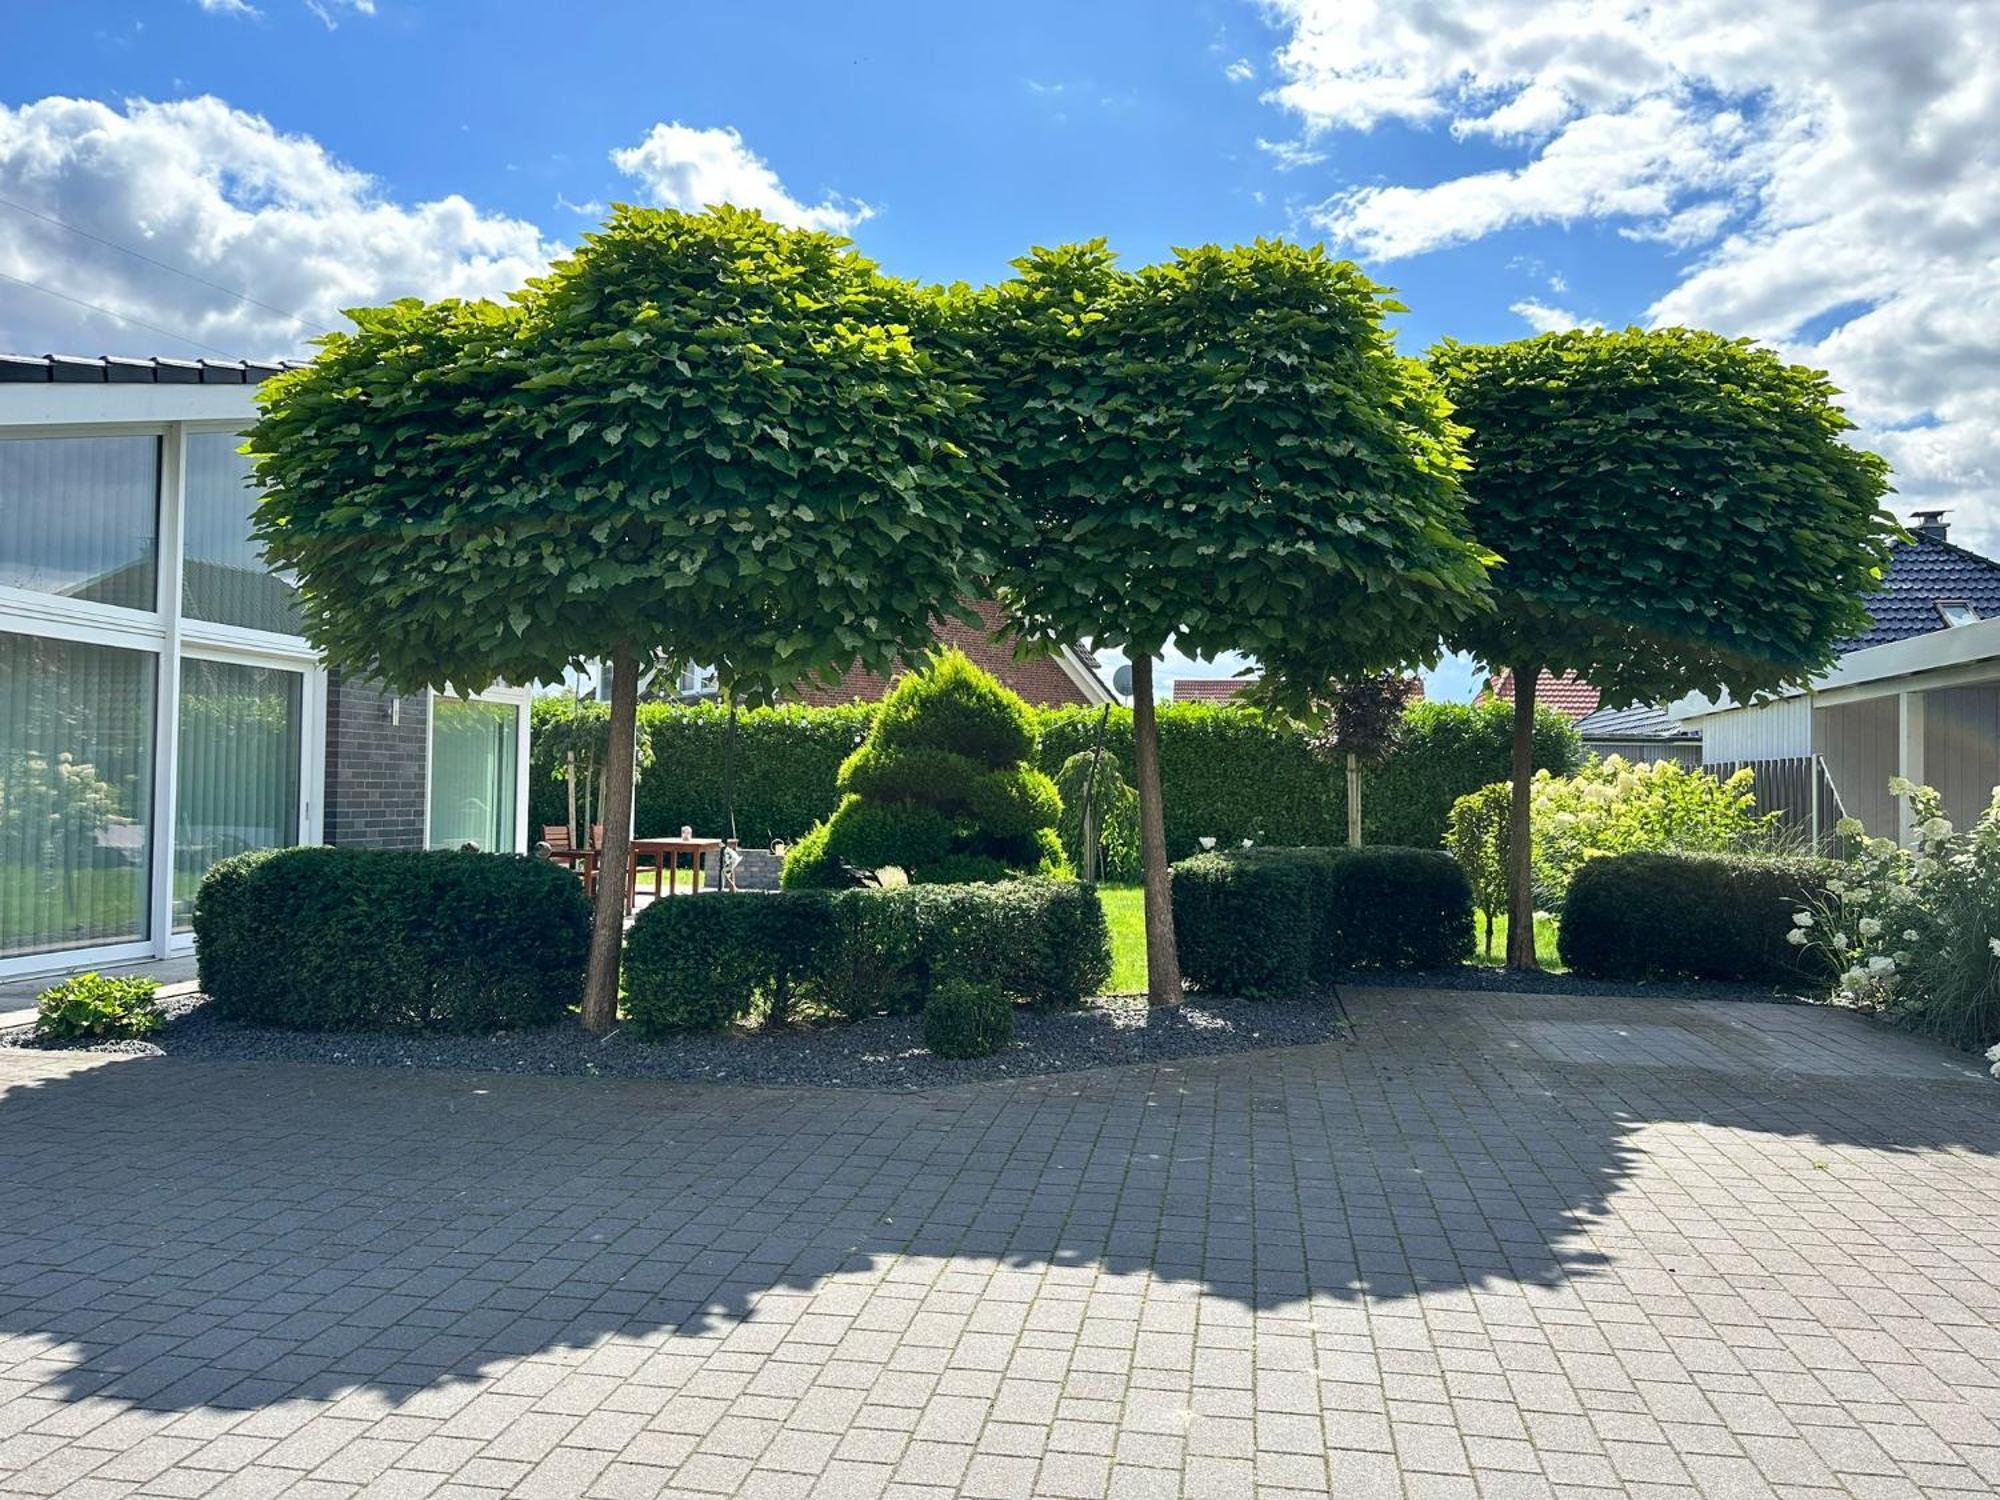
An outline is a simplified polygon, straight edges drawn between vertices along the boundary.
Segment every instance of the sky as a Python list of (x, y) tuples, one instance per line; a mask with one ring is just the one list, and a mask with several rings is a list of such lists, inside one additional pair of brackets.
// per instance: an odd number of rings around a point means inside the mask
[[(760, 0), (691, 4), (645, 0), (98, 0), (57, 6), (9, 0), (0, 55), (0, 350), (258, 357), (302, 353), (345, 309), (401, 296), (502, 295), (576, 242), (614, 200), (692, 208), (723, 199), (847, 235), (893, 273), (936, 281), (994, 281), (1027, 247), (1104, 235), (1131, 265), (1188, 244), (1276, 235), (1323, 241), (1398, 290), (1400, 345), (1417, 354), (1441, 337), (1491, 342), (1579, 324), (1694, 325), (1758, 339), (1833, 375), (1866, 443), (1895, 466), (1894, 509), (1946, 508), (1957, 540), (2000, 551), (2000, 0), (1012, 0), (1008, 5)], [(1433, 681), (1441, 696), (1470, 692), (1469, 668), (1456, 663)]]

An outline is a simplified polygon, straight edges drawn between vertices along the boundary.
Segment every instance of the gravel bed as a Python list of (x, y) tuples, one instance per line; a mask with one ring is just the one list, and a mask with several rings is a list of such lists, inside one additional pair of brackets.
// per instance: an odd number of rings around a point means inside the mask
[[(232, 1025), (217, 1019), (199, 997), (163, 1002), (171, 1021), (146, 1041), (97, 1043), (77, 1050), (222, 1060), (261, 1060), (463, 1070), (494, 1073), (644, 1078), (708, 1084), (910, 1090), (1136, 1063), (1150, 1063), (1339, 1040), (1346, 1035), (1338, 1008), (1329, 1002), (1255, 1002), (1191, 998), (1179, 1007), (1154, 1012), (1140, 996), (1105, 997), (1069, 1011), (1017, 1010), (1014, 1045), (989, 1058), (959, 1061), (938, 1059), (924, 1048), (919, 1017), (878, 1017), (854, 1024), (796, 1028), (775, 1034), (692, 1034), (649, 1045), (618, 1034), (599, 1040), (572, 1022), (538, 1030), (483, 1036), (404, 1036), (369, 1033), (308, 1033)], [(0, 1033), (0, 1046), (34, 1046), (31, 1032)]]
[(1687, 980), (1621, 981), (1581, 978), (1569, 974), (1538, 971), (1517, 974), (1494, 966), (1468, 965), (1448, 970), (1411, 972), (1352, 971), (1340, 977), (1339, 983), (1348, 987), (1411, 988), (1666, 1000), (1697, 1000), (1797, 1004), (1821, 1003), (1799, 991), (1745, 982)]

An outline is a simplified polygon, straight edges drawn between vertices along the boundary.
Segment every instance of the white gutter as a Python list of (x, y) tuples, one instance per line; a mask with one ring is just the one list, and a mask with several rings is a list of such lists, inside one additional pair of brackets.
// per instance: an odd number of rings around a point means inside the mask
[[(1968, 680), (1989, 680), (2000, 675), (2000, 617), (1937, 630), (1845, 654), (1807, 689), (1789, 688), (1764, 701), (1775, 701), (1808, 692), (1820, 703), (1831, 706), (1918, 687), (1944, 687)], [(1725, 695), (1717, 701), (1698, 694), (1675, 701), (1666, 710), (1676, 720), (1693, 720), (1741, 707)], [(1913, 684), (1907, 680), (1920, 676), (1929, 680)]]

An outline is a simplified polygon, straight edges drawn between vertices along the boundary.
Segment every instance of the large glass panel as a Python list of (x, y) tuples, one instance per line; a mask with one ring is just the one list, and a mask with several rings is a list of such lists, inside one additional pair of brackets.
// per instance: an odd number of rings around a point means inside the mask
[(250, 519), (258, 495), (251, 479), (251, 460), (237, 451), (243, 439), (234, 433), (189, 434), (185, 446), (183, 616), (192, 619), (291, 634), (300, 630), (296, 585), (290, 575), (272, 570), (251, 538)]
[(0, 958), (137, 940), (148, 937), (156, 655), (0, 631)]
[(489, 852), (519, 852), (516, 840), (516, 808), (519, 708), (509, 704), (438, 698), (433, 701), (430, 819), (430, 841), (433, 847), (454, 848), (470, 842)]
[(0, 440), (0, 584), (146, 611), (155, 611), (158, 519), (159, 439), (150, 435), (82, 438)]
[(176, 931), (190, 926), (194, 895), (203, 875), (217, 860), (245, 851), (296, 844), (299, 834), (302, 674), (294, 671), (185, 657), (182, 664), (174, 858), (174, 920)]

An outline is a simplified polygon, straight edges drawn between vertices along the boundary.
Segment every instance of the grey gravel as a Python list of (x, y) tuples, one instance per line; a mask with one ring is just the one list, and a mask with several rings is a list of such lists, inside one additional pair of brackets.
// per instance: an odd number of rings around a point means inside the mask
[[(924, 1047), (919, 1017), (876, 1017), (852, 1024), (792, 1028), (776, 1033), (689, 1034), (647, 1044), (620, 1033), (597, 1039), (573, 1022), (533, 1030), (482, 1036), (313, 1033), (233, 1025), (218, 1018), (200, 997), (163, 1003), (170, 1022), (145, 1041), (97, 1043), (77, 1050), (228, 1060), (267, 1060), (546, 1075), (629, 1077), (716, 1084), (906, 1090), (1326, 1042), (1345, 1037), (1341, 1011), (1332, 1001), (1256, 1002), (1192, 997), (1179, 1007), (1152, 1011), (1139, 996), (1104, 997), (1069, 1011), (1016, 1010), (1014, 1045), (988, 1058), (955, 1061), (936, 1058)], [(31, 1032), (0, 1033), (0, 1046), (37, 1046)]]

